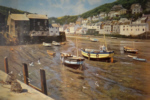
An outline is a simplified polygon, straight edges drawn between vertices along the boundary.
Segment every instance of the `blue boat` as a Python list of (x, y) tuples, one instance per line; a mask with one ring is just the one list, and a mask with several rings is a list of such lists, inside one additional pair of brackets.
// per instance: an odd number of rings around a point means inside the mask
[(133, 57), (134, 60), (143, 61), (141, 62), (146, 62), (146, 59), (139, 58), (135, 57)]

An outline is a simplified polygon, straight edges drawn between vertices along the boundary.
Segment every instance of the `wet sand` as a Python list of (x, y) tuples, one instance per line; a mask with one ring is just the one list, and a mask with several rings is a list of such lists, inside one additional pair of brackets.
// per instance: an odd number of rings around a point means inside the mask
[[(70, 68), (63, 65), (60, 60), (60, 52), (69, 52), (76, 55), (75, 44), (75, 37), (70, 37), (72, 38), (67, 38), (68, 42), (64, 45), (60, 46), (44, 47), (40, 44), (29, 45), (9, 46), (0, 46), (0, 69), (4, 71), (4, 57), (7, 56), (9, 63), (9, 70), (15, 72), (18, 79), (23, 81), (23, 76), (17, 75), (23, 71), (22, 63), (27, 63), (29, 67), (29, 71), (30, 83), (40, 88), (40, 76), (39, 72), (40, 68), (44, 68), (46, 72), (48, 95), (57, 100), (96, 100), (100, 99), (107, 100), (149, 100), (150, 96), (150, 67), (150, 49), (149, 40), (127, 39), (120, 38), (116, 39), (106, 38), (108, 47), (108, 50), (115, 50), (114, 63), (90, 60), (86, 59), (84, 65), (85, 70), (81, 71)], [(78, 44), (79, 48), (89, 48), (98, 49), (100, 44), (104, 44), (103, 37), (99, 37), (100, 42), (90, 42), (87, 38), (83, 38), (78, 39)], [(130, 54), (135, 55), (139, 57), (139, 58), (143, 58), (147, 59), (147, 62), (142, 62), (136, 61), (131, 58), (127, 57), (128, 53), (123, 53), (123, 46), (128, 46), (133, 47), (133, 46), (139, 50), (139, 54)], [(56, 52), (56, 56), (54, 57), (48, 55), (46, 50), (50, 50)], [(30, 61), (34, 63), (34, 66), (29, 66)], [(41, 65), (37, 62), (40, 57)], [(133, 41), (137, 41), (134, 44)]]

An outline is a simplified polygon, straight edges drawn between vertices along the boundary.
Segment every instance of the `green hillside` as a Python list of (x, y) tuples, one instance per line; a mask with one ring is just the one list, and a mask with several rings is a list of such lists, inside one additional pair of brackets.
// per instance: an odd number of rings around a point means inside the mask
[(77, 20), (78, 16), (62, 16), (64, 17), (55, 18), (53, 17), (49, 18), (49, 22), (51, 25), (52, 21), (56, 21), (54, 22), (59, 23), (62, 25), (63, 24), (67, 24), (71, 22), (75, 22)]
[[(116, 5), (121, 4), (124, 8), (128, 9), (129, 14), (122, 15), (121, 17), (131, 18), (131, 17), (135, 19), (136, 20), (139, 16), (140, 18), (141, 14), (137, 15), (133, 15), (129, 13), (131, 12), (130, 9), (132, 4), (137, 3), (141, 4), (144, 11), (144, 13), (150, 13), (150, 12), (148, 12), (146, 11), (146, 7), (150, 6), (148, 2), (150, 1), (148, 0), (116, 0), (116, 1), (111, 3), (107, 3), (103, 5), (97, 7), (84, 13), (80, 15), (81, 17), (86, 18), (91, 16), (100, 14), (100, 12), (106, 12), (108, 13), (113, 6)], [(76, 20), (78, 15), (76, 16), (64, 16), (58, 19), (59, 18), (55, 18), (56, 22), (60, 23), (61, 24), (73, 22), (77, 21)], [(118, 18), (113, 18), (116, 19), (120, 19)], [(50, 18), (49, 18), (50, 20), (52, 19)]]
[(12, 13), (16, 13), (19, 14), (17, 13), (21, 14), (26, 13), (30, 13), (28, 12), (19, 10), (12, 8), (1, 6), (0, 7), (0, 13), (6, 16), (7, 19), (9, 11)]

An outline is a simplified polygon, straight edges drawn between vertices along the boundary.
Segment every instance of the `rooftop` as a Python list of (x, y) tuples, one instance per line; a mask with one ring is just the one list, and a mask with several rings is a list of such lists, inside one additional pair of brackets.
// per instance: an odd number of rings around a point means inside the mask
[(49, 18), (45, 15), (33, 14), (29, 14), (26, 16), (30, 19), (47, 19)]
[(11, 13), (10, 18), (17, 21), (28, 21), (30, 19), (25, 15), (27, 14), (12, 14)]

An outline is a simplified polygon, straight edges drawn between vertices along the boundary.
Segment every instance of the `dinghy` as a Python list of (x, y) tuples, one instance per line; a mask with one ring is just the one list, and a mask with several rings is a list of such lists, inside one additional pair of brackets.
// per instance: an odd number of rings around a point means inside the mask
[(47, 52), (50, 56), (54, 56), (55, 54), (56, 53), (49, 50), (47, 50)]
[(139, 58), (137, 57), (133, 57), (133, 59), (139, 61), (146, 62), (146, 59)]
[(94, 38), (90, 38), (91, 42), (98, 42), (98, 39)]
[(43, 46), (50, 47), (51, 45), (51, 43), (47, 43), (43, 42)]
[(57, 41), (52, 41), (52, 45), (59, 46), (60, 46), (60, 43), (56, 42)]

